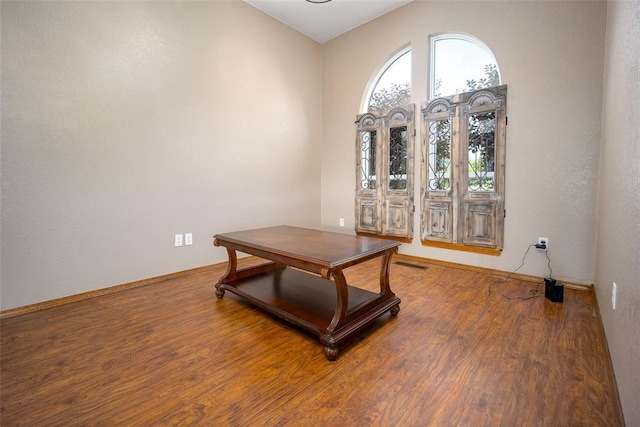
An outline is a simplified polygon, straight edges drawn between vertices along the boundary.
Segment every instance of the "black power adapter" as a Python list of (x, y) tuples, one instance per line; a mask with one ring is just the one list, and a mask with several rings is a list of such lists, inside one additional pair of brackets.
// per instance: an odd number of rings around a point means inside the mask
[(557, 283), (555, 279), (549, 278), (544, 278), (545, 286), (545, 297), (553, 302), (558, 302), (563, 303), (563, 291), (564, 289), (563, 285)]

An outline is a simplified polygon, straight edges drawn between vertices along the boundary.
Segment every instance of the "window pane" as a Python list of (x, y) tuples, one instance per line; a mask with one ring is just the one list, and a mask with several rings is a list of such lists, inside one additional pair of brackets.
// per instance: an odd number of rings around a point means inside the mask
[(451, 118), (429, 122), (429, 145), (428, 149), (429, 155), (429, 165), (428, 163), (429, 172), (428, 185), (431, 190), (449, 190), (451, 186), (450, 177), (451, 155)]
[(360, 154), (361, 158), (360, 185), (362, 189), (376, 189), (376, 183), (375, 167), (376, 159), (376, 145), (377, 131), (366, 131), (361, 133), (361, 149)]
[(407, 149), (407, 126), (403, 126), (399, 127), (394, 127), (390, 128), (389, 139), (389, 189), (406, 189), (407, 187), (406, 165)]
[(381, 110), (398, 106), (409, 104), (411, 97), (411, 51), (408, 50), (393, 60), (383, 71), (372, 89), (368, 104), (368, 111)]
[(490, 50), (479, 41), (466, 36), (458, 35), (453, 35), (432, 39), (432, 70), (430, 94), (432, 98), (456, 94), (486, 87), (496, 86), (500, 84), (500, 77), (495, 59)]
[(473, 191), (489, 191), (494, 189), (495, 149), (495, 138), (496, 116), (495, 111), (490, 113), (472, 114), (469, 117), (468, 129), (469, 133), (469, 152), (468, 171), (469, 175), (468, 188)]

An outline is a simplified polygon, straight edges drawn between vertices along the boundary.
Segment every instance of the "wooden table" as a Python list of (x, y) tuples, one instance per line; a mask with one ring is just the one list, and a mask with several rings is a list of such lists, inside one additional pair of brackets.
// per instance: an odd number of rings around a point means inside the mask
[[(216, 295), (222, 299), (226, 290), (236, 294), (259, 307), (317, 335), (325, 347), (326, 357), (330, 360), (336, 360), (339, 350), (338, 345), (387, 311), (396, 316), (399, 311), (400, 299), (391, 291), (389, 281), (390, 260), (400, 244), (395, 241), (366, 237), (361, 237), (288, 226), (279, 226), (267, 228), (219, 234), (214, 237), (214, 245), (225, 247), (228, 253), (228, 269), (216, 285)], [(342, 270), (346, 268), (381, 256), (379, 280), (381, 290), (377, 293), (348, 285)], [(236, 251), (257, 256), (271, 261), (262, 265), (238, 270)]]

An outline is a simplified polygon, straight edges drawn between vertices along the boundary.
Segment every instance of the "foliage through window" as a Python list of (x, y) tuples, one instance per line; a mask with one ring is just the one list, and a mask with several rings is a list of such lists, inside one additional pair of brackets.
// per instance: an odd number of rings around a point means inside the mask
[(500, 76), (496, 60), (490, 49), (479, 40), (469, 36), (458, 34), (447, 34), (431, 38), (430, 99), (442, 96), (447, 96), (482, 88), (500, 85)]
[(407, 49), (402, 51), (391, 59), (382, 69), (371, 89), (368, 99), (368, 112), (387, 110), (397, 106), (408, 105), (411, 101), (411, 50)]
[(490, 191), (495, 188), (494, 177), (495, 155), (495, 138), (496, 116), (495, 112), (482, 113), (469, 115), (468, 124), (468, 156), (468, 172), (469, 176), (468, 189), (476, 191), (481, 190), (486, 191)]

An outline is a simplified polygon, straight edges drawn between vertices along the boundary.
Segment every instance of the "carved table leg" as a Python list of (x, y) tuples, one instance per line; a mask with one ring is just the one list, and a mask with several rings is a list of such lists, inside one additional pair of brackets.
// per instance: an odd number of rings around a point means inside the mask
[(337, 300), (334, 315), (327, 329), (327, 334), (331, 335), (343, 325), (347, 316), (348, 306), (348, 286), (342, 270), (339, 269), (333, 270), (321, 273), (328, 279), (332, 276), (336, 288)]
[(337, 358), (339, 351), (338, 347), (336, 346), (325, 346), (325, 350), (326, 356), (329, 361), (335, 361)]
[[(218, 299), (222, 299), (226, 291), (219, 286), (223, 283), (228, 283), (236, 279), (237, 275), (237, 255), (235, 249), (226, 248), (228, 256), (228, 266), (226, 272), (216, 285), (216, 295)], [(217, 239), (213, 242), (215, 246), (219, 246)]]
[(216, 283), (216, 290), (215, 292), (218, 299), (222, 299), (225, 293), (225, 291), (224, 289), (220, 289)]
[(398, 249), (394, 248), (391, 250), (387, 251), (384, 255), (380, 265), (380, 275), (379, 279), (380, 285), (380, 291), (382, 295), (389, 296), (393, 296), (394, 295), (390, 288), (389, 280), (391, 259), (394, 253), (397, 253)]

